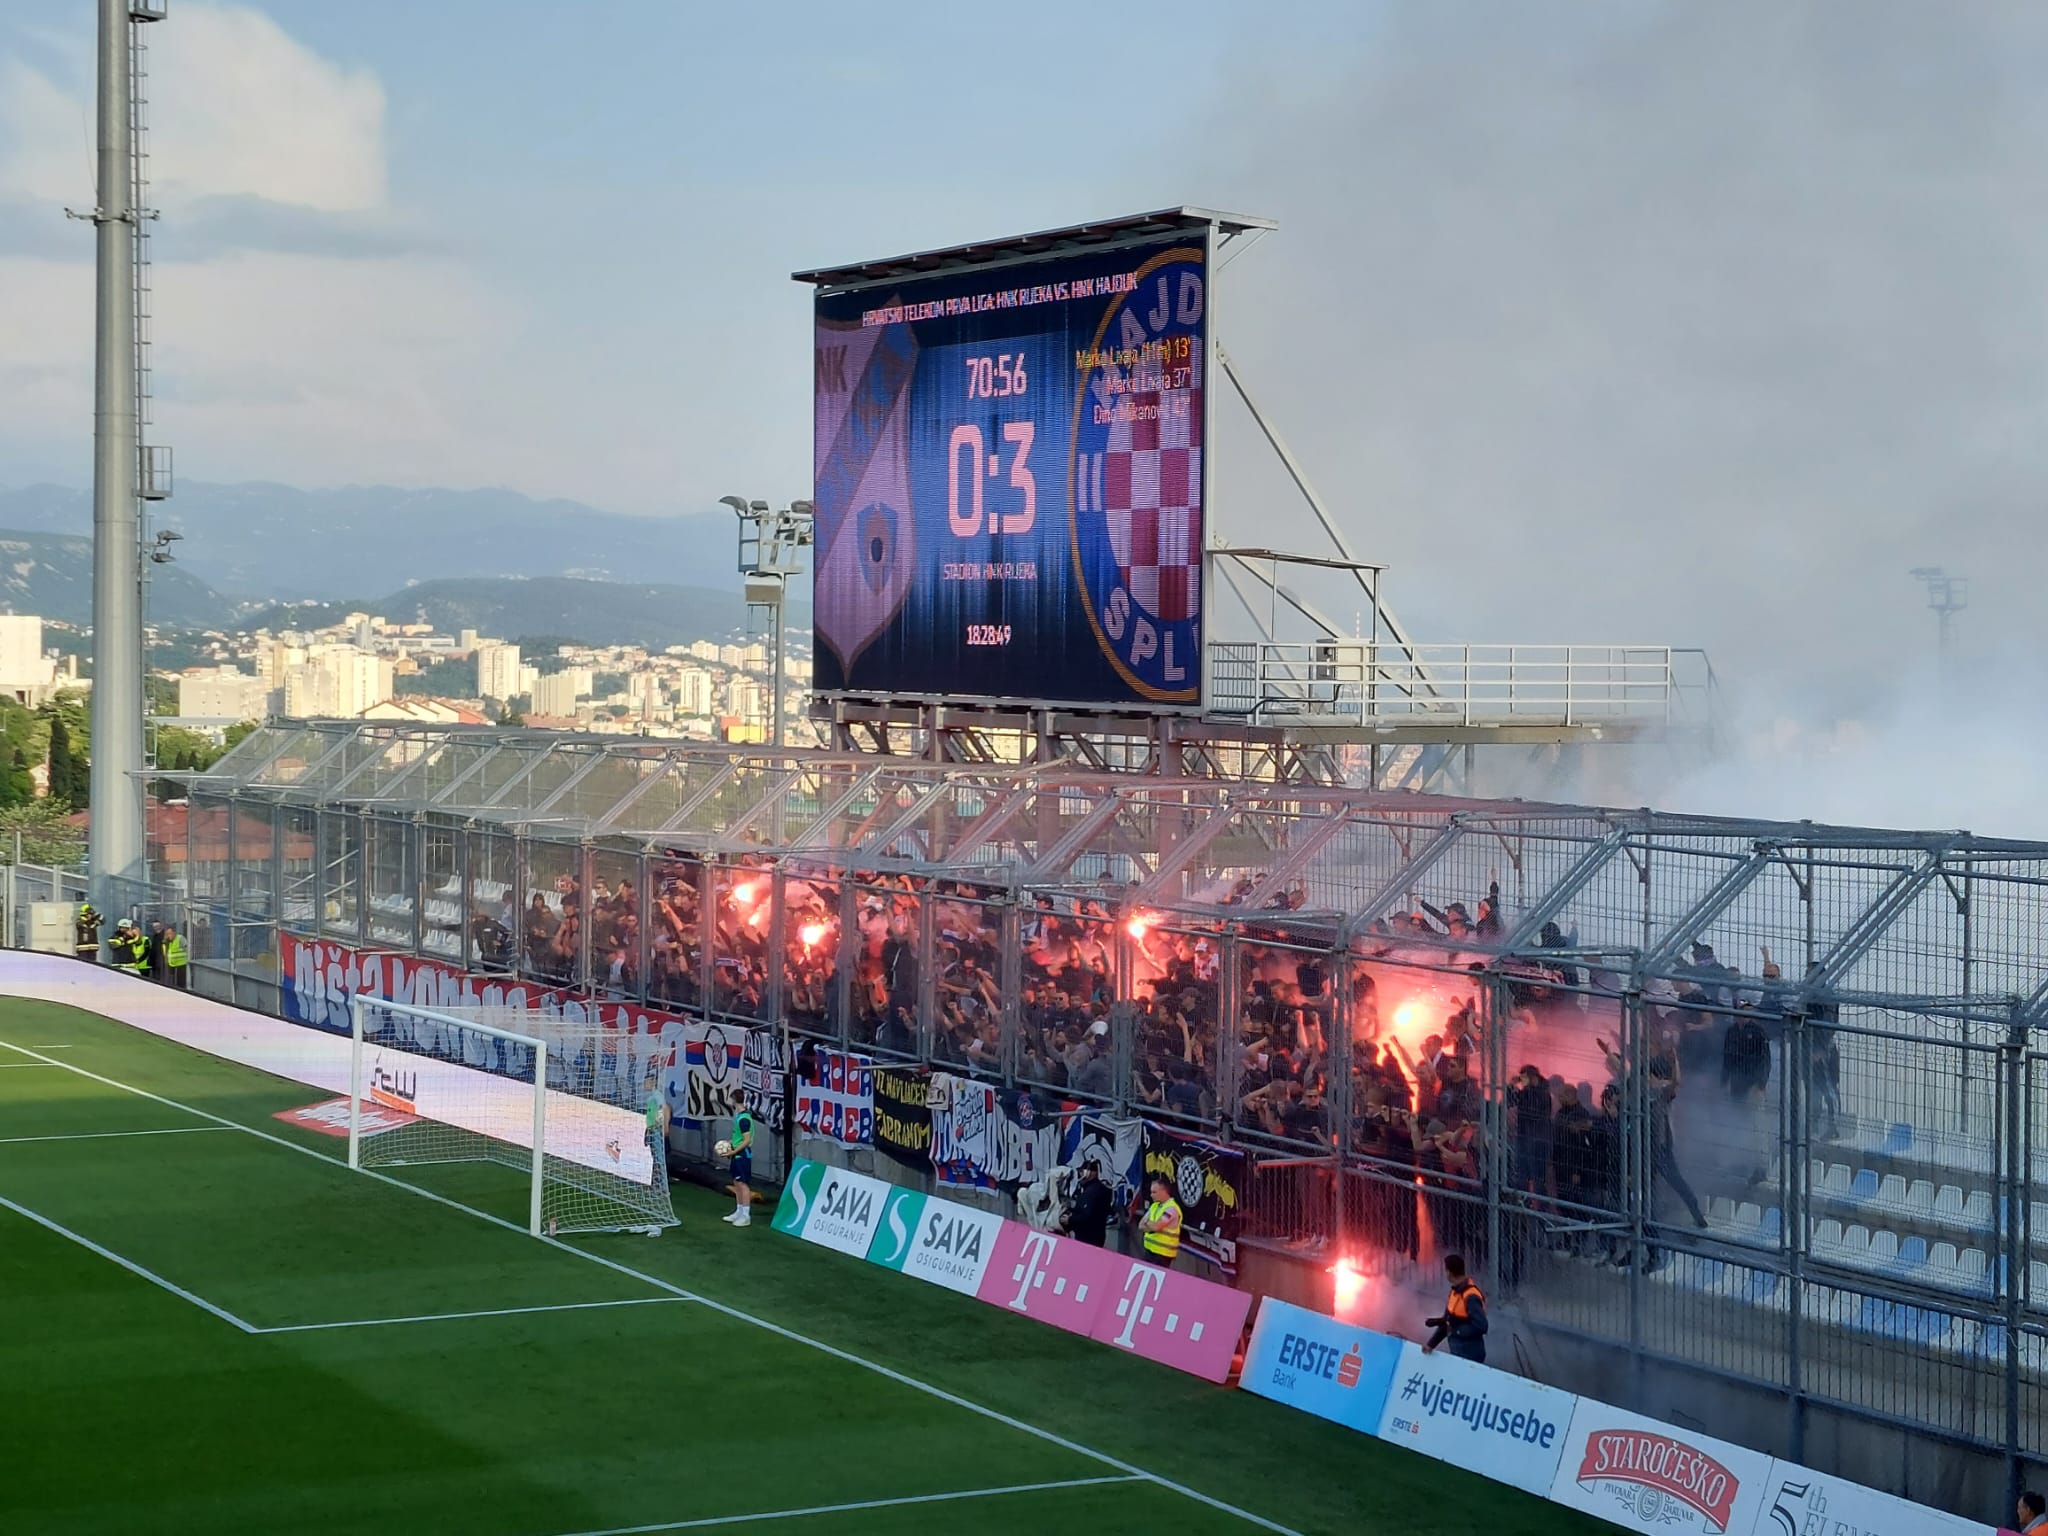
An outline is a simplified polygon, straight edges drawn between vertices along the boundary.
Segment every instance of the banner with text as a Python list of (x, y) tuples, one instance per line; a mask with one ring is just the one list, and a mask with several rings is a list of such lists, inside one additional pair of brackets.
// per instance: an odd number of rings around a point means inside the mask
[(1753, 1536), (1838, 1536), (1993, 1536), (1993, 1526), (1945, 1513), (1780, 1459), (1773, 1463)]
[(1057, 1116), (1041, 1110), (1029, 1091), (1004, 1091), (992, 1085), (935, 1071), (929, 1078), (927, 1104), (931, 1125), (931, 1162), (941, 1183), (957, 1187), (1013, 1189), (1044, 1177), (1055, 1166), (1060, 1142)]
[(898, 1186), (890, 1191), (868, 1259), (874, 1263), (970, 1296), (977, 1293), (993, 1254), (1004, 1218)]
[(748, 1032), (742, 1063), (741, 1078), (743, 1100), (758, 1124), (767, 1131), (778, 1134), (784, 1130), (787, 1117), (787, 1093), (788, 1055), (782, 1038), (772, 1030), (758, 1029)]
[(1374, 1430), (1380, 1438), (1458, 1466), (1479, 1470), (1491, 1478), (1546, 1497), (1554, 1483), (1577, 1400), (1572, 1394), (1442, 1352), (1427, 1354), (1414, 1342), (1403, 1342), (1388, 1402)]
[(749, 1032), (741, 1025), (694, 1023), (682, 1025), (678, 1045), (663, 1073), (664, 1090), (673, 1123), (698, 1123), (732, 1118), (741, 1104), (743, 1089), (743, 1062)]
[(1587, 1398), (1578, 1399), (1550, 1493), (1551, 1500), (1621, 1525), (1652, 1524), (1677, 1536), (1694, 1531), (1706, 1536), (1755, 1532), (1770, 1478), (1771, 1458), (1745, 1448), (1643, 1417)]
[(876, 1151), (907, 1167), (923, 1172), (931, 1168), (932, 1119), (928, 1097), (931, 1074), (927, 1070), (877, 1066), (873, 1075), (874, 1143)]
[(883, 1207), (892, 1186), (869, 1176), (800, 1159), (787, 1182), (772, 1225), (779, 1231), (850, 1256), (865, 1258), (878, 1230)]
[(1270, 1297), (1262, 1301), (1239, 1381), (1246, 1390), (1368, 1434), (1376, 1433), (1403, 1347), (1400, 1341)]

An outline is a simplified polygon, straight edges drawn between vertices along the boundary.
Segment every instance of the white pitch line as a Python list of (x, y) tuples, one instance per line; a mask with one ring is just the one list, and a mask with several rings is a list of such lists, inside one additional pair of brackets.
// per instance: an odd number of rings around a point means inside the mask
[(212, 1125), (170, 1128), (59, 1134), (13, 1137), (0, 1137), (0, 1145), (48, 1142), (61, 1142), (179, 1134), (208, 1133), (218, 1134), (227, 1127)]
[(0, 1063), (0, 1070), (9, 1069), (35, 1069), (58, 1065), (54, 1062), (30, 1061), (31, 1062)]
[(255, 1328), (254, 1333), (264, 1335), (365, 1328), (521, 1315), (661, 1304), (670, 1305), (683, 1304), (683, 1297), (659, 1296), (563, 1304), (545, 1305), (401, 1317), (309, 1323)]
[(1141, 1476), (1116, 1475), (880, 1499), (775, 1511), (748, 1513), (574, 1533), (573, 1536), (651, 1536), (655, 1533), (712, 1528), (870, 1510), (1145, 1481)]
[(56, 1234), (61, 1236), (233, 1326), (247, 1335), (261, 1331), (235, 1315), (139, 1264), (30, 1209), (0, 1195), (0, 1205)]
[[(1280, 1536), (1303, 1536), (1296, 1530), (1105, 1453), (850, 1352), (697, 1293), (653, 1275), (545, 1235), (534, 1240), (637, 1279), (684, 1299), (813, 1349), (984, 1418), (1139, 1479)], [(85, 1078), (200, 1117), (337, 1168), (346, 1166), (337, 1159), (313, 1148), (68, 1063), (55, 1062), (26, 1047), (0, 1040), (0, 1047), (51, 1063)], [(367, 1167), (353, 1172), (469, 1215), (525, 1237), (527, 1227)]]

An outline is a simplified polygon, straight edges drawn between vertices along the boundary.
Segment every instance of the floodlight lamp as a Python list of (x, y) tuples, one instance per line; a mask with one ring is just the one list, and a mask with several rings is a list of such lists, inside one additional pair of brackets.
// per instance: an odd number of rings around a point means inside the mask
[(750, 511), (764, 513), (770, 510), (769, 503), (765, 500), (757, 500), (750, 503)]
[(720, 503), (730, 507), (740, 516), (745, 516), (750, 508), (746, 498), (734, 494), (720, 498)]

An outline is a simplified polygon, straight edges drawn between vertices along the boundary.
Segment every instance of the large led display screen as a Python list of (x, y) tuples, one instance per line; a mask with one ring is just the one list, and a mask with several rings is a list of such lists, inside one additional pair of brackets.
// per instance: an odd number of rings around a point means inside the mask
[(1191, 708), (1200, 702), (1208, 260), (1205, 231), (1169, 239), (820, 292), (815, 315), (815, 484), (816, 532), (814, 689), (833, 694)]

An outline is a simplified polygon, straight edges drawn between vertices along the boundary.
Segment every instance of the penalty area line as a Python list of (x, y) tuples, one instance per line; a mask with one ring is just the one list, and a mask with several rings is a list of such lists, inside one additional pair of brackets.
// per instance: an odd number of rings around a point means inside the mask
[[(837, 1359), (1018, 1432), (1056, 1446), (1279, 1536), (1303, 1536), (1292, 1528), (1106, 1453), (836, 1346), (556, 1238), (543, 1236), (536, 1240), (732, 1318)], [(346, 1164), (326, 1152), (65, 1062), (54, 1061), (25, 1046), (0, 1039), (0, 1048), (59, 1066), (89, 1080), (179, 1110), (346, 1171), (383, 1183), (523, 1236), (529, 1236), (526, 1226), (371, 1169), (346, 1170)]]
[(0, 1137), (0, 1145), (80, 1141), (163, 1135), (204, 1133), (217, 1134), (229, 1128), (224, 1126), (206, 1125), (169, 1128), (6, 1137)]
[(261, 1331), (232, 1313), (137, 1263), (10, 1199), (0, 1195), (0, 1206), (84, 1248), (102, 1258), (229, 1324), (246, 1334), (255, 1334)]
[(400, 1325), (652, 1305), (677, 1305), (686, 1303), (686, 1298), (670, 1295), (520, 1307), (398, 1317), (335, 1321), (261, 1327), (252, 1330), (263, 1335), (369, 1328)]
[(770, 1511), (746, 1513), (572, 1533), (572, 1536), (652, 1536), (656, 1533), (715, 1528), (745, 1524), (799, 1519), (816, 1516), (1109, 1485), (1128, 1484), (1147, 1481), (1137, 1474), (1114, 1475), (898, 1497)]

